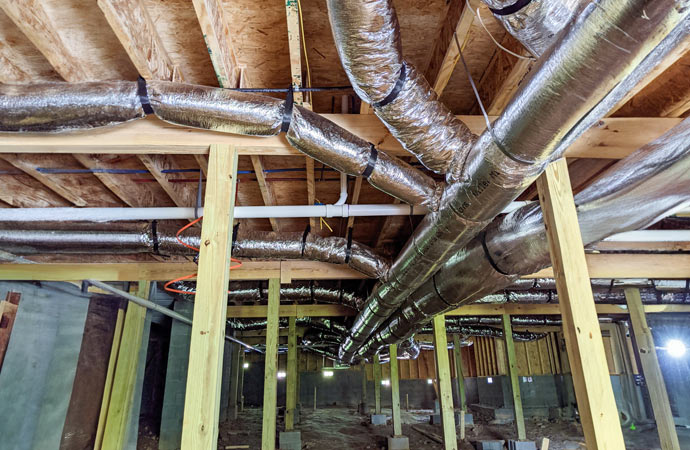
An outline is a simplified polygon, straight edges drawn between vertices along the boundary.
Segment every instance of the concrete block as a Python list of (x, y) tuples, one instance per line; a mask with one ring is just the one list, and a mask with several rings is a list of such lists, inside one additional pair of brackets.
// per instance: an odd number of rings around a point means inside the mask
[[(441, 415), (439, 414), (432, 414), (434, 415), (430, 415), (430, 424), (441, 424), (442, 422)], [(459, 426), (460, 422), (460, 412), (455, 411), (455, 422), (456, 426)], [(469, 420), (472, 420), (471, 416)], [(465, 424), (468, 425), (467, 421), (466, 422)], [(469, 423), (473, 425), (473, 422)], [(466, 415), (466, 419), (467, 420), (467, 414)]]
[(526, 441), (508, 440), (508, 450), (536, 450), (536, 445), (534, 441)]
[(399, 436), (390, 436), (387, 438), (388, 444), (388, 450), (409, 450), (409, 440), (407, 436), (397, 435)]
[(476, 446), (477, 450), (503, 450), (505, 441), (501, 440), (481, 440), (476, 442)]
[(387, 421), (387, 416), (384, 414), (372, 414), (371, 417), (371, 423), (374, 425), (386, 425)]
[(280, 432), (279, 437), (279, 448), (282, 450), (301, 450), (301, 431), (291, 431), (289, 432)]

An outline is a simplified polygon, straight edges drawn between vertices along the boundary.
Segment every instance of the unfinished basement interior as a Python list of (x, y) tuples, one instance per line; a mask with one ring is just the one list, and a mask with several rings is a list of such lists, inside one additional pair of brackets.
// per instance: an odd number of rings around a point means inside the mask
[(545, 450), (690, 449), (690, 7), (687, 0), (0, 0), (0, 450), (422, 449)]

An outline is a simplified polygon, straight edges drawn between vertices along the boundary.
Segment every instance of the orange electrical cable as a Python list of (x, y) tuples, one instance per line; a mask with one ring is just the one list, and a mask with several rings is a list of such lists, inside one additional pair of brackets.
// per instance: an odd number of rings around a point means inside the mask
[[(176, 289), (170, 287), (171, 284), (196, 277), (198, 273), (194, 273), (171, 280), (165, 283), (164, 290), (175, 293), (192, 295), (196, 295), (196, 291), (184, 291)], [(187, 229), (202, 220), (203, 216), (201, 216), (178, 230), (176, 236), (177, 241), (182, 245), (199, 253), (200, 249), (192, 246), (182, 241), (180, 237), (180, 234)], [(239, 264), (232, 265), (228, 268), (231, 270), (237, 269), (243, 265), (241, 261), (231, 257), (231, 261)]]

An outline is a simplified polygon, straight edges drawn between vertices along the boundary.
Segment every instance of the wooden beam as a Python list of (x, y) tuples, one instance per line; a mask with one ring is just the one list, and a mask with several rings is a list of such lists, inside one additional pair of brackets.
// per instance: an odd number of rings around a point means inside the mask
[(47, 13), (43, 3), (37, 0), (0, 0), (0, 7), (51, 64), (62, 78), (69, 82), (76, 82), (95, 78), (74, 54), (70, 50)]
[[(361, 192), (362, 181), (363, 179), (361, 176), (356, 178), (354, 187), (352, 195), (348, 203), (354, 205), (358, 204)], [(355, 219), (355, 216), (350, 216), (348, 219), (346, 228), (349, 229), (353, 227)]]
[(538, 179), (539, 196), (544, 218), (560, 303), (567, 349), (584, 434), (588, 449), (595, 450), (625, 447), (612, 388), (610, 381), (605, 353), (589, 279), (577, 215), (565, 159), (561, 159), (550, 164)]
[[(257, 155), (251, 155), (251, 161), (253, 166), (264, 204), (268, 206), (276, 205), (275, 197), (271, 188), (266, 183), (262, 157)], [(274, 218), (268, 218), (273, 231), (279, 231), (278, 221)]]
[(280, 280), (272, 277), (269, 281), (268, 306), (269, 309), (268, 314), (265, 354), (264, 390), (263, 403), (262, 440), (262, 450), (275, 450), (277, 392), (278, 339), (279, 322)]
[(192, 0), (197, 17), (220, 87), (234, 88), (239, 86), (240, 74), (232, 40), (232, 35), (230, 31), (221, 0)]
[[(126, 443), (133, 405), (140, 350), (142, 343), (143, 334), (146, 318), (146, 308), (131, 302), (127, 306), (127, 311), (125, 316), (121, 340), (118, 352), (117, 363), (113, 379), (112, 392), (109, 403), (103, 436), (102, 449), (107, 450), (118, 450), (123, 449)], [(148, 298), (150, 282), (140, 280), (137, 295), (142, 298)]]
[(381, 366), (378, 354), (377, 353), (374, 357), (373, 367), (372, 365), (375, 399), (375, 414), (381, 414), (381, 387), (382, 375)]
[(502, 321), (508, 368), (511, 386), (515, 424), (517, 432), (518, 440), (526, 440), (525, 424), (523, 410), (515, 351), (515, 347), (513, 339), (512, 328), (510, 315), (503, 313)]
[(241, 350), (239, 344), (235, 343), (231, 343), (231, 364), (230, 389), (228, 399), (228, 407), (232, 415), (232, 419), (235, 420), (238, 418), (239, 397), (239, 384), (240, 372), (244, 369), (241, 365)]
[[(304, 156), (299, 151), (290, 146), (283, 135), (268, 137), (243, 136), (171, 125), (151, 116), (114, 127), (105, 127), (82, 133), (26, 134), (0, 133), (0, 153), (68, 153), (105, 154), (197, 154), (206, 155), (210, 144), (224, 144), (237, 146), (240, 155), (267, 155)], [(677, 118), (609, 118), (603, 120), (583, 134), (566, 152), (566, 157), (620, 159), (657, 138), (682, 121)], [(376, 116), (359, 114), (324, 114), (321, 115), (365, 140), (380, 143), (377, 148), (396, 156), (408, 156), (397, 141), (392, 137)], [(480, 134), (486, 128), (483, 116), (457, 116), (473, 133)]]
[(436, 377), (438, 384), (438, 393), (443, 433), (444, 449), (449, 450), (458, 450), (455, 422), (455, 417), (450, 376), (450, 366), (447, 345), (447, 339), (445, 321), (445, 315), (439, 314), (433, 318), (433, 340), (436, 365)]
[(130, 59), (140, 75), (146, 79), (174, 81), (183, 82), (184, 77), (179, 68), (173, 63), (164, 46), (160, 37), (142, 0), (98, 0), (98, 4), (110, 26), (127, 53)]
[(217, 444), (225, 328), (225, 313), (231, 252), (233, 213), (237, 180), (237, 153), (234, 147), (215, 145), (211, 147), (209, 159), (209, 176), (206, 187), (205, 212), (201, 233), (197, 282), (190, 347), (189, 367), (187, 376), (181, 450), (215, 449)]
[[(301, 33), (299, 16), (300, 16), (299, 6), (297, 1), (285, 1), (289, 57), (290, 57), (291, 79), (292, 86), (296, 88), (303, 87), (301, 58), (302, 56)], [(302, 92), (295, 92), (293, 97), (296, 104), (302, 105), (304, 100)]]
[(297, 382), (298, 372), (297, 368), (298, 354), (296, 326), (296, 317), (291, 315), (288, 319), (288, 346), (286, 384), (286, 399), (285, 422), (285, 431), (293, 431), (295, 424), (295, 416), (297, 404)]
[(469, 40), (471, 27), (475, 17), (474, 10), (482, 4), (480, 0), (468, 0), (470, 7), (469, 9), (464, 0), (452, 0), (449, 6), (433, 49), (429, 66), (425, 74), (427, 79), (433, 82), (433, 89), (440, 96), (449, 82), (460, 56), (454, 35), (456, 37), (463, 51)]
[(169, 155), (138, 155), (142, 162), (160, 185), (178, 207), (192, 207), (196, 204), (197, 192), (197, 184), (191, 183), (180, 183), (172, 181), (177, 177), (186, 177), (182, 174), (164, 173), (166, 171), (185, 169), (174, 159)]
[(94, 445), (94, 450), (100, 450), (102, 446), (103, 436), (112, 393), (113, 380), (117, 363), (124, 322), (125, 314), (124, 310), (120, 308), (118, 310), (115, 328), (113, 334), (113, 338), (106, 377), (104, 384), (103, 394), (101, 402), (101, 406)]
[(397, 345), (394, 344), (389, 347), (390, 357), (390, 379), (391, 393), (392, 415), (394, 433), (394, 436), (402, 436), (402, 427), (400, 407), (399, 373), (397, 355)]
[[(515, 315), (561, 315), (561, 305), (557, 304), (524, 304), (516, 303), (494, 304), (484, 304), (479, 303), (462, 306), (447, 313), (448, 316), (493, 316), (506, 314)], [(690, 313), (690, 305), (676, 304), (652, 304), (648, 305), (644, 305), (644, 309), (647, 314), (654, 313)], [(601, 315), (628, 314), (628, 309), (625, 305), (607, 304), (595, 304), (597, 314)]]
[(666, 387), (657, 356), (655, 344), (651, 330), (648, 326), (639, 290), (628, 288), (625, 292), (627, 304), (630, 311), (630, 320), (635, 338), (635, 342), (642, 367), (654, 414), (662, 450), (680, 450), (680, 447)]
[[(588, 270), (591, 278), (668, 278), (685, 279), (690, 271), (690, 255), (684, 254), (629, 254), (619, 253), (617, 254), (587, 254), (585, 258)], [(547, 268), (533, 274), (522, 277), (527, 279), (540, 278), (554, 278), (554, 272), (552, 268)]]
[(464, 380), (464, 376), (462, 354), (459, 334), (453, 334), (453, 351), (455, 363), (456, 377), (456, 386), (459, 399), (459, 403), (458, 405), (463, 414), (466, 410), (466, 398)]

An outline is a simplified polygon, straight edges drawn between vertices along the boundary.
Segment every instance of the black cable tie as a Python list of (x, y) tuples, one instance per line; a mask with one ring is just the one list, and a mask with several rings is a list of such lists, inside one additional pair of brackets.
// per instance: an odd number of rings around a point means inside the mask
[(146, 81), (143, 77), (139, 76), (137, 82), (137, 95), (139, 96), (140, 102), (144, 111), (145, 115), (154, 114), (154, 111), (151, 105), (149, 97), (148, 97)]
[(280, 131), (286, 133), (289, 129), (291, 122), (292, 115), (294, 104), (294, 91), (291, 85), (287, 92), (284, 111), (283, 115), (283, 119)]
[(500, 269), (491, 256), (486, 243), (486, 231), (481, 232), (481, 241), (482, 247), (485, 253), (486, 258), (494, 270), (501, 274), (506, 276), (510, 275), (510, 274)]
[(443, 297), (438, 289), (436, 282), (435, 276), (436, 275), (432, 276), (432, 285), (433, 283), (434, 290), (438, 297), (440, 299), (449, 306), (453, 306), (453, 304), (445, 300), (445, 298)]
[(310, 231), (311, 228), (309, 224), (308, 224), (305, 229), (303, 233), (302, 240), (301, 257), (304, 257), (306, 242), (306, 240)]
[(153, 245), (153, 253), (157, 255), (159, 254), (159, 241), (157, 229), (157, 220), (153, 220), (151, 223), (151, 230)]
[(378, 156), (378, 152), (374, 144), (370, 144), (370, 153), (368, 162), (366, 167), (361, 176), (368, 179), (373, 172), (377, 162)]
[(373, 104), (374, 108), (379, 108), (383, 107), (392, 102), (397, 98), (403, 87), (407, 74), (406, 65), (403, 61), (401, 68), (400, 75), (395, 85), (389, 94), (381, 101)]
[(346, 251), (345, 263), (348, 264), (351, 258), (352, 234), (353, 236), (353, 227), (350, 227), (348, 230), (347, 242)]
[(518, 0), (513, 4), (499, 9), (489, 8), (491, 12), (495, 15), (502, 16), (510, 15), (515, 13), (522, 9), (531, 3), (531, 0)]

